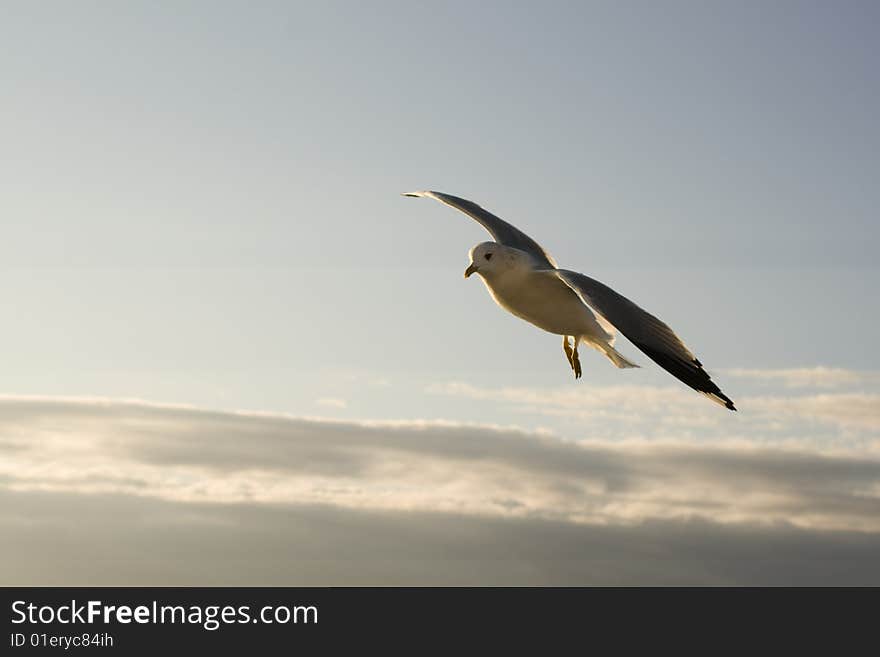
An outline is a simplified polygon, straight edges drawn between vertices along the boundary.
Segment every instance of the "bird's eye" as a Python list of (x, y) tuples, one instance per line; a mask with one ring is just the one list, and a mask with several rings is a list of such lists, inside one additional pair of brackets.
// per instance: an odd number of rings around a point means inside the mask
[(485, 256), (484, 256), (487, 261), (491, 259), (492, 255), (492, 253), (486, 253)]

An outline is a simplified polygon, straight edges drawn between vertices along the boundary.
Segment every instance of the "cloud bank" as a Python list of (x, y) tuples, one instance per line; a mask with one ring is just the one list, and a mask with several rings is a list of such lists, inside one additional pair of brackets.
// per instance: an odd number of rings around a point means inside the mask
[(806, 389), (797, 395), (768, 394), (737, 397), (738, 414), (720, 414), (715, 407), (700, 403), (691, 392), (680, 388), (627, 385), (599, 386), (587, 384), (575, 387), (541, 388), (516, 387), (488, 388), (460, 382), (430, 385), (426, 392), (500, 404), (523, 415), (548, 416), (575, 420), (593, 432), (597, 431), (614, 438), (632, 436), (661, 438), (682, 436), (714, 440), (745, 436), (751, 441), (827, 444), (876, 450), (880, 442), (880, 393), (872, 390), (821, 392)]
[(841, 368), (833, 368), (821, 366), (807, 368), (765, 369), (751, 369), (737, 368), (726, 370), (725, 373), (735, 377), (746, 379), (768, 384), (779, 383), (788, 388), (837, 388), (868, 384), (877, 384), (880, 380), (880, 373), (872, 371), (859, 371)]
[(441, 422), (345, 422), (252, 413), (234, 413), (110, 400), (0, 398), (0, 521), (9, 540), (0, 548), (2, 584), (423, 584), (880, 583), (880, 459), (872, 450), (822, 450), (805, 445), (773, 447), (736, 440), (710, 445), (679, 441), (570, 441), (511, 428)]

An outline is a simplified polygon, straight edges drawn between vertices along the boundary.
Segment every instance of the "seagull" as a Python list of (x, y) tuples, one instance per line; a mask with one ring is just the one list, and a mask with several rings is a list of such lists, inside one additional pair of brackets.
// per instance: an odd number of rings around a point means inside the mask
[(596, 349), (620, 369), (640, 367), (614, 349), (616, 331), (620, 332), (657, 364), (688, 386), (731, 411), (736, 411), (734, 404), (711, 379), (701, 363), (667, 324), (604, 284), (580, 273), (559, 268), (551, 255), (528, 235), (471, 201), (436, 191), (403, 192), (402, 196), (432, 198), (468, 215), (484, 227), (495, 241), (477, 244), (469, 252), (470, 263), (464, 273), (465, 279), (477, 273), (496, 303), (512, 314), (548, 332), (563, 336), (563, 349), (576, 380), (583, 375), (577, 347), (582, 343)]

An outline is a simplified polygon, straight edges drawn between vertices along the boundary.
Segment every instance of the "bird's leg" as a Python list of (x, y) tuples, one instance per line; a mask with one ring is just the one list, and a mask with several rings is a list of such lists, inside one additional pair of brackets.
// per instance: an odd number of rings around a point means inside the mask
[(568, 336), (563, 335), (563, 348), (568, 361), (571, 368), (574, 370), (574, 363), (572, 359), (572, 354), (573, 352), (571, 347), (569, 344), (569, 340)]
[(573, 336), (573, 347), (571, 359), (572, 363), (572, 367), (574, 371), (576, 379), (580, 378), (582, 374), (581, 364), (580, 364), (578, 352), (578, 338), (575, 336)]

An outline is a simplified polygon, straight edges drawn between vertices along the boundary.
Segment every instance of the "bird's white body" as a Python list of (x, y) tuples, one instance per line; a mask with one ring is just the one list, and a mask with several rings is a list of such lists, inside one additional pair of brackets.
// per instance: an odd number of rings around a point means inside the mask
[[(576, 293), (557, 276), (554, 270), (538, 269), (529, 254), (495, 243), (484, 243), (474, 247), (471, 252), (471, 260), (478, 265), (473, 272), (481, 277), (493, 299), (498, 305), (512, 314), (550, 333), (574, 337), (578, 343), (583, 342), (603, 353), (618, 367), (637, 367), (613, 348), (615, 337), (613, 328), (595, 315), (581, 300)], [(492, 259), (487, 261), (484, 256), (490, 254)]]

